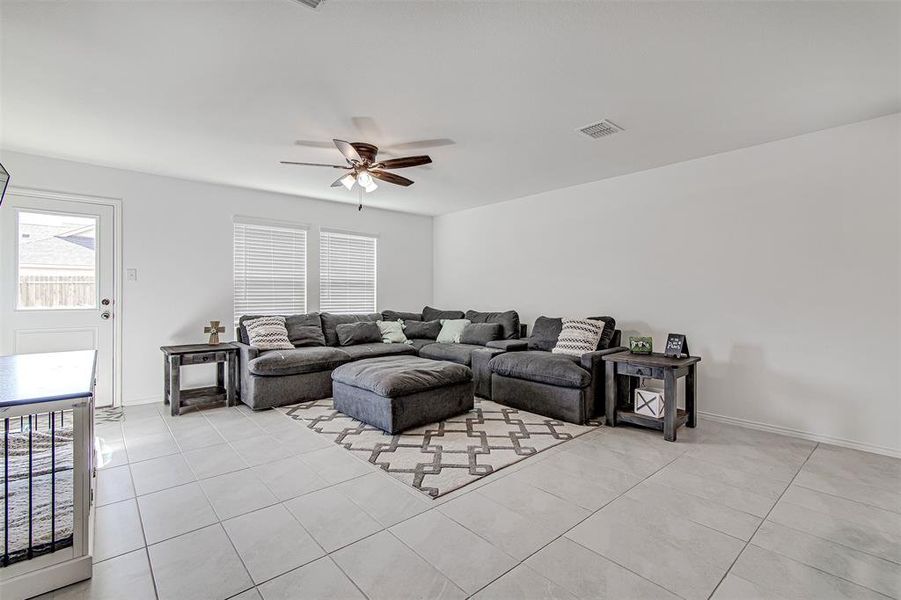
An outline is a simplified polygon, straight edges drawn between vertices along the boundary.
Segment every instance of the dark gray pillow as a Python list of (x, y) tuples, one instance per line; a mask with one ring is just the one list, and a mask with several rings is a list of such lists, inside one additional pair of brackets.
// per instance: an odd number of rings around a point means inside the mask
[(501, 324), (497, 323), (471, 323), (464, 328), (461, 337), (460, 343), (465, 344), (480, 345), (484, 346), (489, 342), (501, 339), (503, 331)]
[(596, 350), (603, 350), (609, 348), (616, 329), (616, 322), (614, 318), (609, 316), (600, 316), (598, 317), (587, 317), (588, 319), (604, 321), (605, 325)]
[(422, 321), (429, 321), (445, 319), (464, 319), (464, 311), (446, 310), (438, 309), (427, 306), (423, 308), (422, 315)]
[(387, 321), (395, 321), (399, 320), (408, 321), (423, 321), (421, 313), (387, 310), (382, 312), (382, 320)]
[(345, 323), (336, 325), (336, 332), (340, 346), (348, 346), (382, 341), (381, 331), (375, 322), (357, 322), (355, 323)]
[(339, 346), (339, 341), (335, 329), (337, 325), (341, 324), (361, 322), (375, 322), (382, 319), (381, 313), (359, 314), (338, 314), (323, 312), (320, 316), (326, 344), (330, 346)]
[(440, 321), (436, 320), (432, 321), (404, 321), (404, 333), (408, 339), (428, 339), (433, 340), (437, 339), (442, 327)]
[[(291, 315), (285, 315), (288, 338), (295, 347), (312, 346), (325, 346), (325, 338), (322, 329), (319, 313), (309, 313), (311, 314)], [(244, 315), (239, 318), (240, 341), (249, 345), (249, 340), (244, 323), (248, 320), (256, 319), (263, 315)]]
[(534, 350), (551, 351), (555, 346), (558, 338), (562, 329), (562, 318), (554, 318), (541, 316), (535, 321), (529, 341), (529, 350)]
[(472, 310), (467, 310), (464, 317), (474, 323), (496, 323), (501, 325), (502, 329), (501, 339), (519, 339), (519, 326), (520, 322), (518, 313), (514, 310), (510, 310), (502, 312), (480, 312)]

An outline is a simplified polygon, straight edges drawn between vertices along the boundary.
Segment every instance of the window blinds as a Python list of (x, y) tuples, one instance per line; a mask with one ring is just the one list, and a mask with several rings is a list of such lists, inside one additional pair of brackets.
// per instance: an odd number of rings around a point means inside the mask
[(260, 315), (273, 314), (287, 315), (306, 313), (306, 247), (307, 233), (305, 229), (279, 225), (270, 225), (236, 221), (234, 225), (234, 302), (235, 322), (244, 314)]
[(338, 313), (369, 313), (376, 311), (377, 238), (360, 235), (327, 231), (322, 230), (320, 237), (320, 311)]

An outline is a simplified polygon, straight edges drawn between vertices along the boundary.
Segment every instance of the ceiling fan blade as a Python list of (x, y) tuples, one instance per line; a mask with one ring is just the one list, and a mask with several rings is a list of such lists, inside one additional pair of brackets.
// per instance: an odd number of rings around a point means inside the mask
[(354, 147), (348, 142), (342, 140), (333, 139), (333, 142), (346, 159), (353, 162), (362, 162), (362, 158)]
[(330, 187), (346, 187), (343, 182), (343, 181), (347, 176), (352, 174), (352, 172), (348, 172), (348, 173), (343, 174), (337, 179), (332, 183)]
[(446, 138), (437, 138), (435, 139), (420, 140), (396, 144), (391, 144), (386, 147), (391, 151), (402, 151), (422, 149), (441, 147), (453, 145), (456, 144), (454, 140)]
[(291, 161), (280, 161), (281, 164), (306, 166), (327, 167), (341, 169), (348, 169), (348, 165), (334, 165), (318, 163), (297, 162)]
[(373, 177), (387, 182), (406, 187), (415, 183), (411, 180), (401, 176), (392, 173), (374, 170), (370, 170), (369, 172)]
[(334, 144), (330, 142), (309, 140), (295, 140), (294, 145), (305, 147), (315, 148), (320, 149), (329, 149), (334, 147)]
[(394, 169), (418, 166), (428, 164), (432, 162), (431, 158), (425, 154), (420, 156), (413, 156), (397, 158), (379, 162), (375, 167), (381, 169)]

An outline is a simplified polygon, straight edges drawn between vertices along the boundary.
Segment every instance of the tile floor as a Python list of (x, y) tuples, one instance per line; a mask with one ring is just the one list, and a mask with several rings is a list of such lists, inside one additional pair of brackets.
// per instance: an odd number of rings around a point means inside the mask
[(105, 464), (99, 471), (96, 518), (95, 573), (93, 579), (47, 595), (59, 599), (181, 599), (428, 598), (671, 598), (725, 600), (743, 598), (901, 598), (901, 460), (703, 421), (696, 430), (682, 430), (678, 443), (665, 443), (656, 431), (603, 427), (433, 501), (275, 411), (253, 413), (244, 407), (212, 409), (171, 418), (159, 404), (127, 407), (123, 422), (98, 424)]

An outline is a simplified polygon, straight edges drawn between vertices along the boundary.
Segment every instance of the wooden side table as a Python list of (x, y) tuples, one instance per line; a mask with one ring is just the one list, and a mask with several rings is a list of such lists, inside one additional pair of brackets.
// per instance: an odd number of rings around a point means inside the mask
[[(215, 345), (203, 344), (163, 346), (165, 379), (164, 386), (164, 402), (171, 405), (171, 415), (178, 416), (183, 406), (197, 406), (225, 402), (227, 406), (234, 406), (236, 402), (237, 364), (238, 347), (230, 343), (223, 343)], [(217, 385), (190, 389), (181, 389), (180, 369), (183, 365), (217, 364)], [(226, 365), (228, 373), (226, 377)]]
[[(658, 429), (664, 431), (664, 439), (668, 441), (676, 441), (678, 428), (684, 424), (693, 428), (696, 424), (696, 365), (701, 361), (701, 357), (672, 358), (659, 353), (647, 355), (634, 354), (628, 351), (602, 356), (606, 364), (606, 425), (613, 427), (622, 422)], [(632, 409), (633, 398), (629, 397), (626, 403), (620, 403), (618, 387), (623, 376), (659, 379), (664, 380), (664, 417), (659, 419), (635, 413)], [(677, 410), (677, 391), (676, 380), (681, 377), (685, 377), (685, 410)], [(634, 386), (628, 385), (630, 397)]]

